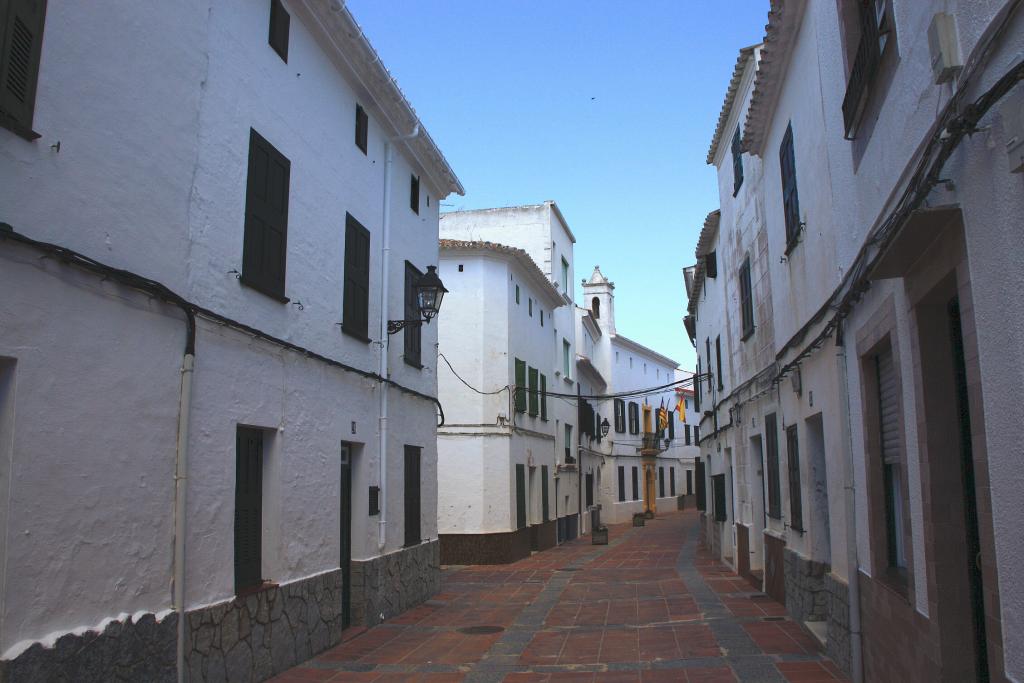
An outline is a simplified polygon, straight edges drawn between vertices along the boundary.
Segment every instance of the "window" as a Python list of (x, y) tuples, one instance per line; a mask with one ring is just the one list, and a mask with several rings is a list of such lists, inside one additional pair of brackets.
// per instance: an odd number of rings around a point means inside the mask
[(675, 415), (675, 411), (670, 409), (666, 408), (667, 412), (668, 438), (673, 439), (675, 438), (674, 429), (674, 425), (676, 420)]
[(533, 303), (532, 298), (528, 298), (528, 313), (529, 317), (533, 317)]
[(626, 408), (624, 400), (620, 399), (614, 399), (613, 403), (614, 415), (614, 428), (617, 433), (626, 433)]
[(29, 141), (41, 137), (32, 130), (35, 100), (44, 28), (46, 3), (42, 0), (22, 1), (0, 3), (0, 28), (0, 84), (0, 125)]
[(640, 434), (640, 426), (639, 405), (635, 402), (630, 401), (628, 405), (629, 429), (629, 434)]
[(713, 389), (712, 377), (714, 376), (714, 370), (711, 361), (711, 354), (710, 339), (706, 337), (706, 358), (709, 377), (707, 384), (707, 393), (712, 395)]
[(542, 522), (548, 522), (550, 518), (549, 503), (549, 484), (548, 465), (541, 465), (542, 491)]
[(637, 501), (639, 498), (639, 490), (638, 469), (635, 465), (631, 468), (632, 472), (632, 481), (631, 479), (632, 487), (632, 500)]
[(404, 545), (407, 547), (420, 544), (422, 540), (421, 525), (421, 447), (406, 445), (404, 451)]
[(848, 62), (852, 61), (842, 108), (846, 139), (854, 139), (872, 93), (874, 84), (878, 79), (882, 57), (891, 38), (895, 37), (894, 24), (889, 15), (889, 0), (862, 0), (855, 3), (846, 3), (841, 12), (844, 25), (844, 35), (846, 39)]
[(547, 410), (547, 400), (546, 402), (547, 385), (546, 376), (542, 374), (540, 376), (540, 415), (541, 419), (546, 421), (548, 419)]
[(526, 503), (525, 464), (515, 464), (515, 471), (516, 501), (516, 529), (525, 528), (527, 524)]
[(351, 216), (346, 214), (346, 223), (343, 308), (342, 331), (364, 341), (368, 341), (370, 254), (370, 232)]
[(778, 438), (776, 424), (776, 415), (774, 413), (765, 415), (764, 422), (768, 488), (768, 516), (777, 519), (781, 519), (781, 502), (780, 479), (778, 447)]
[(704, 256), (705, 266), (705, 273), (708, 278), (717, 278), (717, 251), (712, 251)]
[(676, 496), (676, 482), (675, 471), (674, 467), (670, 467), (670, 496)]
[(799, 201), (797, 189), (792, 127), (790, 123), (787, 129), (780, 147), (780, 164), (786, 235), (786, 255), (797, 245), (801, 227)]
[(690, 425), (686, 424), (685, 423), (684, 428), (685, 445), (692, 445), (691, 434), (691, 430)]
[(716, 365), (718, 369), (717, 384), (718, 391), (724, 391), (724, 373), (722, 361), (721, 345), (720, 336), (716, 336), (715, 351), (716, 349)]
[[(406, 260), (405, 265), (405, 291), (404, 320), (419, 320), (421, 316), (418, 303), (416, 284), (423, 273)], [(406, 363), (421, 369), (421, 338), (422, 328), (420, 324), (407, 325), (403, 330), (404, 342), (404, 359)]]
[(529, 403), (528, 414), (532, 416), (537, 416), (539, 411), (538, 380), (538, 373), (537, 369), (530, 367), (528, 370), (528, 384), (529, 388), (528, 403)]
[(665, 498), (665, 474), (664, 467), (659, 467), (658, 475), (659, 487), (659, 497)]
[(262, 509), (263, 433), (260, 429), (238, 426), (236, 432), (236, 466), (234, 532), (234, 569), (236, 594), (260, 585), (262, 581)]
[(419, 214), (420, 198), (420, 179), (417, 175), (412, 175), (410, 185), (410, 208), (414, 213)]
[(742, 326), (742, 334), (741, 341), (745, 341), (754, 333), (753, 301), (752, 297), (751, 274), (750, 258), (747, 256), (739, 271), (739, 276), (740, 302)]
[(714, 520), (717, 522), (727, 522), (728, 518), (726, 508), (726, 497), (725, 474), (720, 474), (711, 476), (712, 481)]
[(368, 144), (368, 115), (362, 106), (357, 104), (356, 107), (355, 133), (355, 145), (362, 151), (364, 155), (367, 154)]
[(741, 134), (740, 127), (737, 125), (731, 144), (731, 151), (733, 164), (734, 178), (734, 191), (733, 196), (735, 196), (742, 185), (744, 179), (743, 174)]
[(600, 319), (600, 301), (598, 297), (592, 297), (592, 304), (591, 313), (595, 319)]
[(284, 8), (280, 0), (271, 0), (269, 35), (268, 41), (270, 46), (274, 49), (283, 61), (287, 63), (288, 54), (289, 34), (290, 16)]
[(563, 340), (563, 375), (568, 380), (571, 376), (571, 348), (570, 344), (567, 340)]
[(706, 487), (705, 466), (700, 457), (695, 459), (695, 470), (697, 505), (697, 509), (703, 511), (707, 511), (706, 498)]
[(541, 327), (544, 327), (544, 312), (542, 308), (539, 312), (540, 324)]
[(618, 466), (617, 470), (618, 476), (618, 501), (623, 503), (626, 499), (625, 470), (625, 466)]
[(588, 472), (585, 476), (585, 504), (588, 509), (594, 505), (594, 475)]
[(561, 263), (561, 280), (563, 293), (567, 296), (571, 296), (569, 288), (569, 265), (566, 259), (562, 256)]
[(688, 470), (686, 472), (686, 495), (692, 495), (693, 491), (693, 475), (692, 471)]
[(702, 373), (702, 365), (699, 357), (698, 357), (695, 377), (696, 383), (694, 397), (694, 402), (695, 410), (699, 412), (701, 407), (700, 398), (701, 397), (703, 380)]
[(872, 358), (875, 377), (875, 396), (878, 431), (877, 441), (882, 473), (882, 489), (884, 498), (886, 553), (888, 567), (895, 569), (899, 573), (906, 572), (907, 562), (904, 534), (904, 518), (902, 444), (898, 380), (891, 348), (886, 348)]
[(693, 428), (694, 440), (697, 445), (699, 445), (700, 441), (700, 427), (695, 425)]
[(525, 362), (517, 358), (514, 359), (515, 377), (515, 389), (514, 404), (516, 412), (523, 413), (526, 411), (527, 397), (526, 385), (527, 367)]
[(519, 285), (515, 285), (515, 301), (517, 305), (520, 304), (520, 289)]
[(245, 284), (269, 296), (284, 301), (289, 191), (290, 161), (254, 130), (251, 129), (249, 153), (245, 213), (242, 274), (240, 279)]
[(802, 531), (802, 494), (800, 486), (799, 455), (798, 434), (796, 425), (792, 425), (786, 428), (789, 491), (790, 503), (790, 525), (794, 530)]
[(572, 425), (565, 424), (564, 427), (564, 435), (565, 439), (564, 443), (565, 453), (565, 463), (570, 464), (575, 462), (575, 458), (572, 453), (573, 449), (572, 437), (573, 429)]

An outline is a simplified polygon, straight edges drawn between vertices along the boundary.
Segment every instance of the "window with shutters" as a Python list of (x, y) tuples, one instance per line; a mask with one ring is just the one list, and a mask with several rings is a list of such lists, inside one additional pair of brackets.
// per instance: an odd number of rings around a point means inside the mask
[(541, 465), (542, 493), (542, 521), (547, 522), (550, 520), (549, 503), (549, 471), (547, 465)]
[(541, 327), (544, 327), (544, 312), (542, 308), (539, 312), (539, 316), (540, 324)]
[(635, 402), (630, 401), (628, 405), (629, 429), (629, 433), (635, 435), (640, 433), (640, 416), (639, 405)]
[(355, 136), (354, 140), (357, 147), (362, 151), (364, 155), (367, 154), (368, 144), (368, 115), (362, 106), (357, 104), (356, 107), (355, 130)]
[(700, 430), (699, 426), (694, 426), (693, 428), (694, 440), (695, 444), (699, 446), (700, 442)]
[(594, 505), (594, 476), (591, 472), (585, 475), (585, 504), (588, 509)]
[(620, 399), (614, 399), (613, 403), (614, 417), (614, 428), (616, 433), (626, 433), (626, 405), (624, 400)]
[(516, 505), (516, 529), (527, 527), (526, 495), (526, 484), (525, 465), (521, 464), (515, 464)]
[(797, 186), (792, 126), (789, 124), (782, 141), (779, 152), (782, 183), (783, 206), (786, 235), (786, 248), (785, 252), (788, 256), (798, 243), (801, 230), (800, 210)]
[(41, 137), (32, 130), (46, 11), (46, 0), (7, 0), (0, 3), (0, 79), (0, 125), (30, 141)]
[(721, 341), (720, 336), (716, 336), (715, 348), (716, 358), (716, 365), (718, 370), (717, 375), (717, 387), (719, 391), (724, 391), (724, 372), (722, 360)]
[(530, 367), (528, 370), (528, 414), (532, 416), (537, 416), (539, 412), (538, 377), (538, 373), (537, 369)]
[(709, 377), (708, 376), (707, 389), (707, 393), (712, 394), (714, 387), (712, 377), (713, 379), (716, 370), (712, 367), (711, 358), (711, 351), (710, 340), (709, 336), (706, 340), (706, 359)]
[(747, 256), (739, 271), (739, 278), (740, 301), (742, 328), (742, 334), (741, 341), (745, 341), (754, 333), (754, 323), (750, 258)]
[(790, 504), (790, 527), (799, 531), (803, 531), (802, 508), (802, 494), (800, 478), (798, 434), (796, 424), (786, 427), (788, 481)]
[(519, 284), (515, 285), (515, 301), (517, 305), (520, 304), (520, 289)]
[(414, 213), (419, 214), (420, 200), (420, 178), (415, 175), (411, 175), (410, 192), (410, 208)]
[(264, 446), (264, 434), (262, 430), (250, 427), (238, 426), (236, 430), (236, 461), (234, 535), (234, 559), (235, 593), (239, 594), (262, 584), (262, 490)]
[(421, 523), (421, 447), (406, 445), (404, 451), (404, 545), (407, 547), (420, 544), (422, 540)]
[(531, 317), (533, 316), (533, 302), (532, 298), (528, 298), (528, 316)]
[(702, 365), (700, 360), (698, 357), (695, 377), (696, 383), (694, 397), (694, 407), (697, 412), (700, 412), (701, 407), (700, 396), (701, 398), (703, 380), (702, 373)]
[(342, 330), (347, 334), (366, 342), (370, 341), (368, 335), (369, 313), (370, 239), (370, 232), (350, 215), (346, 213), (346, 231), (344, 265), (344, 281)]
[(566, 424), (564, 427), (564, 440), (565, 458), (564, 462), (570, 464), (575, 463), (575, 458), (573, 454), (573, 444), (572, 442), (573, 426)]
[(697, 509), (703, 511), (707, 511), (706, 498), (706, 483), (705, 466), (701, 458), (695, 458), (695, 465), (696, 494), (697, 500)]
[(711, 278), (717, 278), (717, 255), (716, 251), (712, 251), (704, 256), (705, 272), (706, 277)]
[(781, 519), (781, 492), (776, 415), (772, 413), (766, 415), (764, 419), (768, 494), (768, 516), (775, 519)]
[(571, 347), (569, 341), (563, 339), (563, 374), (565, 379), (570, 379), (572, 376), (571, 369), (572, 365), (571, 360)]
[(541, 374), (540, 377), (540, 415), (541, 419), (546, 421), (548, 419), (547, 406), (547, 381), (545, 375)]
[(525, 362), (517, 358), (514, 360), (515, 378), (515, 390), (514, 403), (516, 412), (525, 413), (527, 406), (527, 366)]
[(665, 497), (665, 472), (664, 467), (659, 467), (658, 472), (659, 493), (659, 497)]
[(733, 164), (734, 178), (734, 189), (733, 196), (736, 196), (744, 180), (742, 158), (742, 147), (740, 126), (737, 126), (731, 144), (731, 151)]
[(675, 471), (674, 467), (670, 467), (670, 496), (676, 496), (676, 482)]
[(283, 6), (280, 0), (271, 0), (270, 13), (269, 38), (268, 39), (269, 44), (286, 64), (288, 59), (290, 16)]
[(618, 484), (618, 501), (623, 503), (626, 499), (626, 491), (625, 470), (625, 466), (617, 466)]
[(561, 260), (561, 274), (562, 290), (565, 295), (571, 297), (571, 293), (569, 287), (569, 265), (564, 256)]
[(666, 409), (668, 412), (668, 439), (675, 439), (675, 430), (674, 426), (676, 421), (675, 411)]
[(886, 559), (887, 568), (897, 577), (904, 581), (908, 564), (905, 533), (904, 473), (899, 380), (891, 347), (887, 345), (870, 358), (869, 368), (873, 373), (873, 395), (869, 395), (875, 405), (871, 407), (876, 425), (876, 434), (867, 441), (881, 475), (874, 478), (880, 482), (884, 509), (884, 537), (885, 545), (880, 552)]
[(287, 241), (290, 161), (252, 128), (250, 138), (244, 227), (243, 264), (240, 282), (284, 303)]
[(632, 500), (637, 501), (639, 498), (639, 489), (638, 468), (634, 466), (631, 469), (632, 478), (631, 482), (632, 486)]
[(896, 27), (891, 14), (891, 0), (847, 0), (840, 4), (840, 27), (844, 45), (845, 59), (849, 70), (847, 87), (842, 104), (842, 111), (846, 138), (851, 140), (856, 138), (862, 122), (868, 121), (865, 115), (869, 108), (877, 109), (877, 100), (885, 94), (885, 88), (895, 64), (886, 48), (896, 43)]
[(684, 427), (684, 431), (685, 445), (692, 445), (691, 432), (691, 428), (687, 423)]
[(690, 470), (686, 470), (686, 495), (693, 495), (693, 472)]
[(720, 474), (711, 476), (712, 482), (713, 505), (714, 519), (717, 522), (728, 522), (726, 502), (726, 483), (724, 474)]
[[(404, 320), (419, 320), (421, 316), (416, 288), (416, 284), (422, 276), (422, 272), (417, 269), (411, 262), (405, 261), (405, 281)], [(404, 352), (403, 357), (406, 363), (417, 368), (422, 368), (421, 355), (422, 326), (417, 324), (411, 324), (403, 328), (404, 344)]]

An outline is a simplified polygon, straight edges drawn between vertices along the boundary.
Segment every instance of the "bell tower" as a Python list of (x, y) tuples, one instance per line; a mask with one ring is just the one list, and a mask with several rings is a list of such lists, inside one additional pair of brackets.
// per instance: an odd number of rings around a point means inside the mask
[(583, 295), (583, 304), (589, 310), (596, 321), (605, 332), (615, 335), (614, 300), (614, 283), (608, 280), (600, 270), (599, 266), (595, 266), (594, 271), (588, 280), (582, 280)]

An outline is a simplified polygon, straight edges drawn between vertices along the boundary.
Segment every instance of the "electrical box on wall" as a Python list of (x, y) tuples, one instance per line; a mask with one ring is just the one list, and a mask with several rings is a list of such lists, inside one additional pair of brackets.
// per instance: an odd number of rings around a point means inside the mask
[(956, 30), (955, 16), (940, 11), (933, 16), (928, 32), (928, 38), (931, 57), (931, 62), (935, 83), (940, 84), (952, 80), (963, 67)]
[(1019, 84), (1005, 96), (1000, 110), (1006, 143), (1010, 171), (1014, 173), (1024, 173), (1024, 87)]

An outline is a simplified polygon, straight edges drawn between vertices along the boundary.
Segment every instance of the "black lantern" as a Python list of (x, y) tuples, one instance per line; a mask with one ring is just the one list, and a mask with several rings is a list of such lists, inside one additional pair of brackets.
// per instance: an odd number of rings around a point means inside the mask
[(394, 320), (388, 321), (387, 331), (389, 335), (394, 334), (410, 325), (418, 326), (431, 321), (438, 313), (444, 294), (448, 292), (436, 272), (436, 266), (427, 266), (427, 273), (421, 276), (414, 285), (419, 311), (422, 318), (418, 320)]
[(610, 428), (609, 422), (605, 417), (600, 424), (600, 430), (602, 438), (607, 436), (609, 432)]

